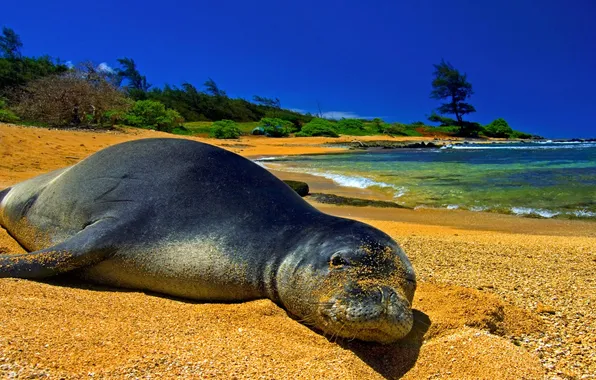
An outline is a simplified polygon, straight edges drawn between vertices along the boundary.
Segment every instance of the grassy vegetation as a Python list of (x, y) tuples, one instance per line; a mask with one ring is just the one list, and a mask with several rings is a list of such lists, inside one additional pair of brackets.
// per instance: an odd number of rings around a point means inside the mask
[[(339, 122), (331, 121), (335, 128), (338, 134), (352, 136), (367, 136), (384, 135), (378, 129), (376, 124), (372, 122), (363, 122), (361, 126), (343, 125)], [(208, 121), (184, 122), (184, 130), (176, 129), (173, 133), (188, 135), (209, 136), (212, 128), (213, 122)], [(423, 128), (419, 125), (405, 125), (405, 127), (400, 129), (399, 133), (389, 133), (395, 131), (390, 128), (385, 135), (398, 136), (421, 136), (424, 134), (417, 131), (417, 128)], [(261, 122), (238, 122), (237, 125), (243, 135), (249, 135), (253, 129), (261, 125)], [(428, 133), (431, 134), (435, 131), (449, 134), (454, 133), (457, 127), (427, 127)]]
[[(184, 127), (193, 135), (197, 135), (206, 136), (210, 134), (213, 122), (207, 121), (198, 121), (194, 122), (189, 122), (184, 124)], [(259, 125), (259, 122), (240, 122), (236, 123), (238, 128), (244, 134), (249, 134), (253, 129)]]
[[(357, 123), (351, 122), (333, 121), (326, 121), (339, 135), (350, 136), (404, 136), (408, 137), (427, 136), (457, 136), (461, 128), (455, 125), (445, 126), (433, 126), (425, 125), (421, 122), (406, 124), (396, 123), (390, 124), (380, 121), (358, 121)], [(199, 121), (197, 122), (188, 122), (184, 124), (184, 128), (178, 128), (173, 131), (174, 134), (208, 136), (212, 128), (213, 122), (205, 121)], [(262, 126), (262, 122), (240, 122), (236, 125), (243, 135), (249, 135), (255, 127)], [(509, 137), (514, 138), (531, 138), (532, 135), (517, 131), (513, 131)], [(480, 137), (486, 137), (484, 130), (480, 130)], [(295, 136), (301, 136), (306, 134), (299, 133)]]

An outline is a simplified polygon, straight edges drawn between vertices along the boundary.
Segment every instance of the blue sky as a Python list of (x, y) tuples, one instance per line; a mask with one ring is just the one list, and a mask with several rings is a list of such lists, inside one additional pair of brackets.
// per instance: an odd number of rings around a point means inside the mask
[(437, 1), (433, 0), (303, 1), (155, 1), (46, 1), (30, 0), (3, 2), (0, 24), (14, 29), (23, 39), (25, 55), (48, 55), (72, 62), (87, 60), (114, 66), (118, 57), (132, 57), (152, 85), (191, 83), (199, 86), (210, 76), (231, 96), (251, 99), (254, 94), (280, 98), (283, 107), (316, 112), (318, 100), (324, 112), (407, 122), (422, 120), (439, 104), (430, 97), (433, 65), (443, 58), (467, 74), (475, 92), (470, 101), (478, 110), (467, 119), (487, 123), (498, 117), (504, 117), (513, 128), (552, 137), (596, 137), (593, 112), (596, 108), (596, 1), (515, 0), (489, 1), (469, 0)]

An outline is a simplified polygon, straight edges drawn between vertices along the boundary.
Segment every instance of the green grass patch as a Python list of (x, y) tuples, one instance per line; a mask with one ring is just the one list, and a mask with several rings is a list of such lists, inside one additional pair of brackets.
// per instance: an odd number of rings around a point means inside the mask
[[(211, 131), (213, 122), (205, 121), (199, 121), (195, 122), (188, 122), (183, 125), (189, 131), (191, 135), (209, 135)], [(259, 122), (255, 121), (256, 122), (242, 122), (236, 123), (237, 126), (243, 134), (249, 134), (253, 129), (259, 125)]]

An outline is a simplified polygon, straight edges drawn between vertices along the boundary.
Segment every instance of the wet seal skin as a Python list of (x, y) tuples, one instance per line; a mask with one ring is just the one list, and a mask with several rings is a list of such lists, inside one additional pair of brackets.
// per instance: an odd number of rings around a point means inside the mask
[(414, 325), (411, 305), (416, 285), (415, 275), (410, 262), (398, 244), (383, 232), (363, 223), (324, 214), (307, 203), (288, 186), (261, 167), (238, 155), (210, 145), (182, 139), (143, 139), (115, 145), (100, 151), (73, 166), (39, 176), (0, 192), (0, 224), (30, 253), (19, 255), (0, 255), (0, 277), (44, 278), (69, 272), (85, 280), (100, 284), (151, 291), (202, 301), (237, 301), (265, 298), (273, 300), (302, 322), (331, 336), (390, 344), (405, 336)]

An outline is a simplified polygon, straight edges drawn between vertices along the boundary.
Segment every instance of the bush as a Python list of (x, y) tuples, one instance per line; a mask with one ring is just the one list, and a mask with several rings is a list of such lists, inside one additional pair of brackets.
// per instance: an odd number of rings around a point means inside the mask
[(292, 128), (293, 128), (293, 123), (288, 121), (277, 118), (262, 118), (260, 121), (260, 125), (263, 129), (265, 135), (269, 137), (288, 137)]
[(385, 128), (387, 124), (380, 118), (374, 118), (372, 121), (372, 123), (376, 129), (378, 131), (382, 133), (383, 129)]
[(463, 121), (457, 133), (458, 136), (465, 137), (478, 137), (479, 133), (483, 130), (482, 126), (479, 123), (475, 122), (471, 122)]
[(301, 131), (295, 135), (299, 137), (320, 136), (335, 137), (339, 137), (334, 125), (330, 121), (325, 119), (316, 118), (311, 121), (303, 126)]
[(339, 131), (356, 130), (361, 131), (365, 130), (363, 121), (358, 119), (344, 119), (346, 118), (339, 120), (336, 125), (336, 126)]
[(210, 133), (210, 137), (221, 139), (235, 139), (240, 138), (241, 132), (237, 125), (234, 121), (230, 120), (222, 120), (213, 123), (212, 128)]
[(101, 127), (106, 120), (106, 114), (109, 110), (125, 112), (131, 104), (114, 85), (104, 78), (99, 77), (91, 78), (86, 71), (75, 70), (59, 76), (49, 76), (29, 82), (20, 94), (18, 101), (14, 108), (17, 114), (26, 121), (40, 123), (48, 126), (57, 127), (73, 126), (78, 127), (84, 126)]
[(533, 135), (519, 131), (515, 131), (515, 130), (511, 133), (510, 138), (523, 139), (530, 139), (534, 137)]
[(152, 129), (167, 132), (172, 132), (174, 128), (181, 126), (184, 120), (178, 112), (172, 109), (166, 109), (165, 105), (160, 102), (151, 100), (140, 100), (135, 102), (132, 108), (123, 118), (124, 124), (136, 127)]
[(10, 110), (6, 108), (6, 102), (2, 99), (0, 97), (0, 122), (13, 123), (19, 121), (19, 118)]
[(403, 124), (399, 123), (388, 124), (384, 123), (381, 127), (381, 132), (388, 135), (392, 136), (397, 135), (403, 136), (408, 135), (407, 130), (407, 126)]
[(506, 138), (510, 137), (513, 133), (512, 129), (504, 119), (499, 118), (484, 127), (484, 135), (491, 137), (499, 137)]

